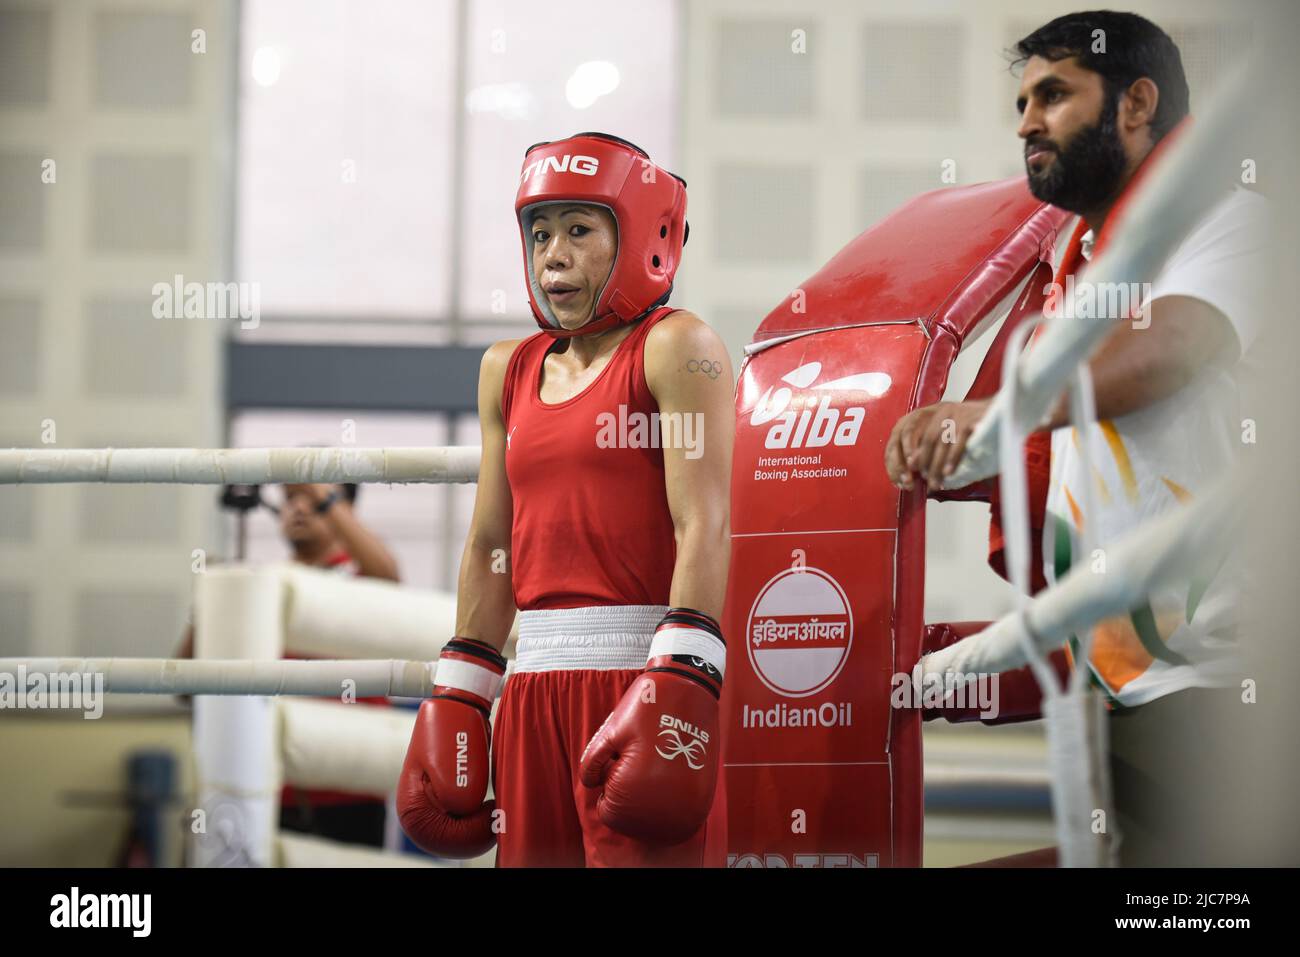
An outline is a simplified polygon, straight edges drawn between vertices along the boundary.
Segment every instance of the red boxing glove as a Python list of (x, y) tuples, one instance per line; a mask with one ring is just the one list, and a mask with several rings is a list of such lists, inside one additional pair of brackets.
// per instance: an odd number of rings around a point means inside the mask
[(490, 774), (490, 709), (501, 688), (506, 665), (504, 657), (492, 646), (472, 639), (454, 638), (442, 650), (436, 672), (432, 697), (421, 704), (398, 785), (396, 801), (402, 829), (421, 849), (441, 857), (470, 858), (485, 854), (497, 841), (491, 824), (496, 803), (485, 800)]
[(615, 831), (649, 842), (675, 845), (694, 835), (706, 820), (712, 807), (719, 767), (719, 700), (727, 651), (718, 624), (708, 614), (684, 608), (671, 608), (656, 629), (646, 666), (584, 750), (580, 765), (580, 779), (587, 788), (601, 788), (596, 807), (602, 822)]

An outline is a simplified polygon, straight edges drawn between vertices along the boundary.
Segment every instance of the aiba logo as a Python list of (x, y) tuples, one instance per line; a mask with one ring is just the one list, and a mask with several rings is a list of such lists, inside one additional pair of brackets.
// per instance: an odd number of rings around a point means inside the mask
[(757, 676), (772, 691), (786, 697), (807, 697), (824, 689), (840, 674), (848, 658), (853, 636), (852, 610), (843, 588), (828, 573), (812, 567), (787, 568), (767, 582), (756, 597), (748, 619), (746, 644), (750, 661)]
[[(864, 393), (871, 397), (880, 397), (890, 388), (891, 376), (878, 372), (859, 373), (816, 384), (823, 367), (819, 361), (803, 364), (780, 378), (786, 385), (768, 388), (755, 406), (749, 422), (754, 428), (773, 422), (764, 440), (768, 449), (817, 448), (829, 445), (850, 446), (856, 444), (865, 416), (865, 406), (849, 405), (841, 410), (831, 405), (832, 394), (836, 392)], [(795, 390), (812, 390), (800, 409), (794, 401)]]

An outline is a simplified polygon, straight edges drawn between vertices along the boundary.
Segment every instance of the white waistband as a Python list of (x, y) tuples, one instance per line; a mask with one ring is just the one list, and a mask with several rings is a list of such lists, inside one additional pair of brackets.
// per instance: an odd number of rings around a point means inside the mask
[(596, 670), (641, 669), (645, 665), (655, 628), (667, 612), (667, 605), (618, 605), (522, 611), (520, 615), (515, 673), (563, 670)]

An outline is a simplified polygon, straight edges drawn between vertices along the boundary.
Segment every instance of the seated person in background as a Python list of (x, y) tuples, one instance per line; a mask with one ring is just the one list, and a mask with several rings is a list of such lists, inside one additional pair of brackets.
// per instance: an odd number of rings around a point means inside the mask
[[(280, 504), (267, 503), (278, 514), (281, 534), (293, 552), (291, 561), (318, 568), (399, 582), (397, 562), (382, 541), (359, 521), (354, 512), (358, 485), (290, 484), (281, 487), (283, 495)], [(343, 792), (307, 790), (286, 785), (281, 796), (280, 828), (341, 841), (383, 847), (386, 809), (384, 797)], [(194, 627), (191, 619), (177, 657), (193, 658)], [(358, 698), (362, 704), (388, 704), (385, 698)]]
[[(370, 577), (400, 582), (397, 562), (382, 541), (359, 521), (353, 509), (360, 489), (356, 484), (316, 484), (283, 484), (281, 504), (266, 503), (278, 516), (282, 535), (292, 551), (291, 561), (318, 568), (348, 571), (359, 577)], [(191, 619), (176, 657), (192, 658), (194, 632)]]

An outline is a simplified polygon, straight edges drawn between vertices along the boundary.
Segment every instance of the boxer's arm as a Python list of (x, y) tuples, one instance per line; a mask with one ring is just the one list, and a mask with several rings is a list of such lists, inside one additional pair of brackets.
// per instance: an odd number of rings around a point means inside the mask
[(659, 406), (667, 498), (674, 524), (677, 553), (669, 601), (671, 606), (697, 609), (721, 620), (730, 558), (730, 489), (734, 418), (734, 379), (726, 348), (715, 332), (694, 314), (680, 310), (659, 322), (646, 337), (644, 362), (646, 381)]
[(481, 362), (478, 390), (478, 406), (482, 443), (482, 453), (473, 515), (461, 562), (457, 599), (456, 635), (485, 642), (498, 650), (504, 647), (516, 613), (512, 588), (510, 558), (512, 515), (512, 499), (505, 468), (506, 438), (501, 405), (501, 395), (509, 359), (520, 340), (498, 342), (488, 349)]

